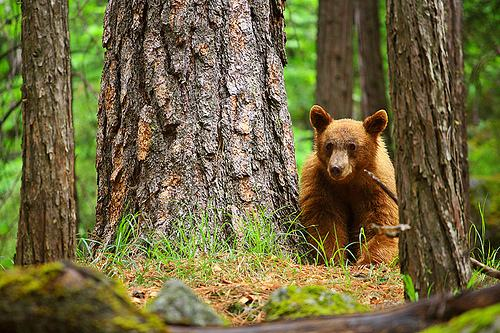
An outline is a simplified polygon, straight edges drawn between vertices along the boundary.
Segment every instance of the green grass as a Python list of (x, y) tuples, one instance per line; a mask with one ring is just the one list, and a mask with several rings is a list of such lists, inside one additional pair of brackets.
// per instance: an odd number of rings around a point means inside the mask
[[(271, 258), (293, 262), (300, 262), (305, 260), (305, 254), (287, 250), (288, 238), (293, 237), (299, 237), (293, 228), (297, 221), (289, 221), (290, 229), (280, 233), (274, 225), (273, 214), (266, 214), (262, 210), (241, 218), (234, 237), (222, 238), (228, 226), (224, 225), (211, 224), (206, 213), (198, 216), (190, 215), (175, 222), (170, 235), (161, 235), (153, 234), (149, 236), (140, 233), (137, 229), (139, 214), (130, 214), (123, 217), (120, 223), (113, 243), (105, 245), (95, 244), (101, 247), (98, 252), (90, 262), (113, 275), (120, 274), (120, 270), (137, 269), (137, 258), (144, 258), (148, 265), (167, 266), (173, 266), (179, 277), (202, 275), (205, 279), (209, 279), (211, 273), (210, 268), (215, 263), (219, 261), (235, 260), (244, 256), (252, 257), (251, 266), (258, 268), (264, 262)], [(85, 238), (80, 238), (77, 254), (78, 259), (83, 262), (88, 262), (93, 241)], [(195, 261), (201, 270), (196, 272), (184, 269)]]
[[(485, 204), (478, 203), (478, 209), (481, 220), (481, 224), (479, 228), (474, 224), (471, 225), (469, 233), (469, 242), (471, 246), (471, 256), (485, 265), (497, 270), (500, 270), (500, 248), (493, 247), (486, 237), (486, 224), (484, 212), (484, 208)], [(476, 288), (486, 283), (487, 284), (493, 282), (492, 279), (483, 274), (481, 270), (474, 270), (466, 288)]]

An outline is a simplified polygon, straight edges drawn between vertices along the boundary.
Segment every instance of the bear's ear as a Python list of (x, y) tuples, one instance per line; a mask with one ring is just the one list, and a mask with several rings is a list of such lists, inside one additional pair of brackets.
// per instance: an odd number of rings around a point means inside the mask
[(310, 122), (313, 128), (315, 128), (319, 133), (323, 132), (326, 128), (332, 121), (333, 119), (321, 106), (317, 105), (313, 105), (310, 111)]
[(363, 125), (367, 133), (374, 135), (377, 135), (383, 131), (386, 127), (388, 122), (388, 118), (387, 114), (385, 110), (380, 110), (368, 117), (364, 120)]

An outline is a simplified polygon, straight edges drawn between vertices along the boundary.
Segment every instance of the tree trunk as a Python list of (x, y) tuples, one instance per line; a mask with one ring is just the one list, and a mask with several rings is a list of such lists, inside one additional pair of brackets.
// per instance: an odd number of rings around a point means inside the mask
[(23, 167), (21, 191), (21, 203), (15, 263), (22, 265), (40, 263), (65, 258), (74, 258), (76, 225), (74, 186), (74, 143), (71, 104), (72, 99), (70, 78), (71, 74), (69, 50), (68, 11), (67, 1), (50, 2), (40, 0), (22, 1), (22, 49), (23, 103), (22, 107), (23, 123)]
[(459, 122), (459, 134), (456, 138), (461, 146), (460, 153), (460, 166), (462, 174), (462, 182), (463, 190), (462, 195), (464, 202), (464, 208), (466, 220), (465, 229), (467, 234), (470, 227), (470, 214), (469, 185), (468, 160), (467, 131), (466, 122), (467, 118), (465, 106), (466, 96), (466, 88), (464, 82), (464, 66), (462, 40), (462, 24), (463, 12), (461, 0), (448, 0), (445, 3), (445, 12), (447, 24), (447, 32), (449, 36), (447, 40), (447, 50), (452, 67), (451, 78), (451, 103), (453, 112), (456, 114), (456, 118)]
[(471, 273), (469, 254), (466, 245), (466, 217), (464, 213), (464, 192), (462, 162), (464, 156), (461, 138), (463, 121), (462, 114), (454, 113), (454, 63), (447, 50), (448, 42), (451, 37), (447, 24), (447, 8), (442, 2), (435, 0), (408, 1), (404, 0), (388, 0), (387, 7), (388, 52), (390, 73), (390, 89), (393, 109), (395, 114), (397, 188), (399, 200), (400, 223), (409, 224), (412, 228), (401, 235), (400, 242), (401, 273), (409, 274), (419, 295), (424, 297), (428, 294), (455, 290), (465, 288)]
[(316, 103), (333, 114), (334, 118), (352, 118), (353, 65), (353, 53), (352, 46), (353, 32), (354, 6), (352, 0), (320, 0), (318, 14), (317, 59)]
[(297, 179), (292, 132), (283, 78), (283, 67), (286, 62), (283, 10), (284, 3), (275, 0), (254, 2), (243, 0), (210, 2), (202, 6), (192, 0), (184, 2), (132, 1), (109, 1), (105, 16), (103, 42), (106, 52), (99, 104), (97, 145), (98, 196), (95, 235), (106, 243), (112, 240), (118, 223), (125, 213), (139, 213), (142, 228), (147, 223), (156, 230), (168, 234), (174, 231), (173, 222), (190, 214), (205, 215), (213, 228), (223, 229), (220, 236), (227, 237), (239, 232), (241, 218), (248, 212), (261, 209), (274, 214), (274, 220), (284, 222), (286, 217), (297, 211)]
[(355, 17), (356, 25), (358, 30), (359, 46), (359, 56), (360, 78), (362, 96), (361, 97), (361, 107), (363, 118), (370, 116), (375, 112), (381, 109), (387, 109), (388, 105), (386, 95), (384, 70), (382, 59), (379, 27), (380, 29), (378, 6), (378, 0), (356, 0)]

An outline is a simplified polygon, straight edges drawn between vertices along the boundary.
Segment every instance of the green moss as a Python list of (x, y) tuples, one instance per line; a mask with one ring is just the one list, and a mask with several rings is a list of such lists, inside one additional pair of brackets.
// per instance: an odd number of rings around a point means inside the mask
[(500, 332), (500, 304), (496, 304), (482, 309), (475, 309), (467, 312), (451, 320), (447, 323), (433, 326), (421, 332), (430, 333), (489, 333)]
[(155, 316), (148, 314), (144, 314), (148, 320), (146, 321), (141, 321), (136, 317), (128, 317), (118, 316), (112, 319), (112, 321), (116, 326), (120, 328), (124, 331), (131, 331), (135, 332), (148, 333), (154, 330), (163, 328), (164, 326), (159, 318)]
[(21, 298), (32, 293), (43, 292), (43, 288), (46, 284), (57, 276), (63, 271), (64, 267), (62, 263), (51, 263), (29, 271), (29, 274), (25, 274), (26, 271), (18, 269), (11, 270), (2, 275), (0, 282), (0, 291), (4, 290), (7, 291), (10, 296), (13, 300)]
[(266, 315), (266, 320), (289, 319), (326, 315), (332, 315), (365, 312), (369, 309), (365, 306), (360, 304), (348, 295), (336, 293), (330, 290), (320, 286), (308, 286), (301, 288), (294, 286), (281, 288), (273, 293), (264, 308)]
[(165, 326), (157, 316), (143, 312), (131, 303), (123, 287), (117, 283), (96, 272), (67, 263), (52, 263), (46, 265), (24, 269), (17, 268), (0, 274), (0, 327), (14, 327), (20, 332), (120, 332), (165, 332)]

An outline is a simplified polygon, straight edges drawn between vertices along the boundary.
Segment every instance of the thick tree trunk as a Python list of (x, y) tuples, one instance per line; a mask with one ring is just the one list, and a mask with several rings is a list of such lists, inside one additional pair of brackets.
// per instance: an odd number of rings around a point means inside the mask
[(317, 59), (316, 103), (332, 113), (335, 118), (352, 118), (353, 65), (353, 52), (352, 47), (353, 33), (354, 5), (351, 0), (320, 0), (318, 14)]
[(50, 2), (42, 0), (22, 1), (22, 51), (23, 66), (22, 70), (23, 82), (23, 165), (20, 215), (15, 263), (24, 265), (45, 262), (65, 258), (74, 258), (76, 225), (74, 186), (74, 143), (71, 104), (70, 59), (69, 53), (68, 8), (67, 1)]
[(370, 116), (375, 112), (381, 109), (387, 109), (388, 104), (386, 96), (385, 79), (382, 59), (379, 27), (380, 29), (378, 6), (378, 0), (356, 0), (355, 17), (356, 25), (358, 30), (359, 48), (359, 59), (360, 79), (362, 96), (361, 97), (361, 107), (363, 118)]
[(451, 291), (465, 288), (471, 273), (469, 256), (466, 245), (466, 217), (464, 213), (464, 192), (462, 162), (464, 156), (461, 138), (463, 120), (462, 115), (454, 112), (454, 64), (447, 50), (448, 41), (451, 37), (447, 25), (447, 8), (442, 2), (435, 0), (408, 1), (404, 0), (388, 0), (387, 9), (388, 50), (390, 74), (391, 98), (395, 116), (397, 185), (399, 201), (400, 223), (409, 224), (411, 229), (402, 234), (400, 241), (400, 259), (402, 273), (410, 275), (418, 293), (422, 296), (432, 293)]
[(462, 173), (462, 178), (464, 207), (466, 220), (466, 231), (468, 231), (470, 226), (470, 215), (469, 186), (468, 159), (467, 132), (467, 118), (465, 106), (466, 94), (466, 89), (464, 81), (464, 68), (462, 36), (462, 30), (463, 12), (461, 0), (448, 0), (445, 3), (445, 12), (447, 24), (447, 32), (449, 37), (447, 40), (447, 50), (450, 61), (452, 65), (451, 79), (451, 103), (453, 112), (456, 114), (456, 118), (459, 122), (460, 135), (455, 136), (461, 146), (460, 153), (460, 166)]
[(142, 0), (133, 2), (121, 0), (108, 2), (105, 18), (103, 42), (106, 52), (99, 105), (97, 144), (98, 195), (95, 235), (105, 242), (112, 240), (120, 217), (129, 212), (140, 212), (141, 222), (147, 222), (158, 231), (169, 233), (174, 231), (173, 221), (189, 214), (206, 214), (211, 225), (223, 229), (221, 237), (238, 233), (240, 219), (248, 212), (262, 208), (274, 213), (275, 221), (282, 221), (297, 210), (297, 180), (292, 131), (283, 79), (283, 68), (285, 64), (283, 3), (275, 0), (252, 2), (244, 0), (210, 2), (202, 5), (191, 0), (185, 2)]

